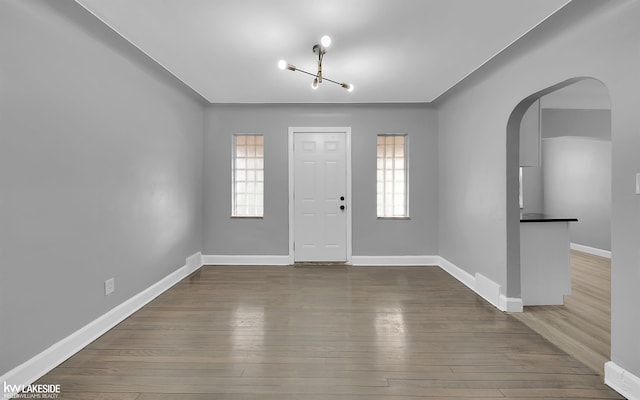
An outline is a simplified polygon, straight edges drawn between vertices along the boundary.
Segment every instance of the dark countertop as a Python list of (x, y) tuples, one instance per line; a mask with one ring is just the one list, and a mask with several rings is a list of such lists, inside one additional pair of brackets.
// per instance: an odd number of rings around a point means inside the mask
[(562, 218), (539, 213), (527, 213), (525, 214), (521, 214), (520, 218), (520, 222), (575, 222), (579, 220), (576, 218)]

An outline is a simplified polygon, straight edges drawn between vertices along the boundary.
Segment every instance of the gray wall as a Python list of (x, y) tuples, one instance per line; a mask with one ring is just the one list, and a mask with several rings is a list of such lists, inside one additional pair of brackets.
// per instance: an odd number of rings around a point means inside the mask
[(519, 164), (522, 170), (522, 179), (523, 207), (520, 211), (524, 214), (531, 213), (543, 213), (543, 192), (544, 190), (542, 178), (540, 128), (541, 130), (541, 117), (540, 100), (536, 100), (528, 109), (524, 115), (520, 123), (519, 140)]
[(523, 209), (520, 211), (524, 214), (529, 213), (544, 213), (544, 192), (545, 188), (543, 180), (543, 167), (539, 166), (532, 166), (530, 167), (522, 167), (523, 203)]
[(544, 172), (544, 211), (553, 215), (563, 215), (576, 217), (580, 220), (571, 224), (571, 239), (573, 243), (610, 251), (611, 243), (611, 110), (591, 109), (543, 109), (541, 118), (543, 143), (542, 154), (543, 159), (542, 168)]
[[(205, 153), (204, 157), (205, 201), (205, 222), (203, 254), (224, 255), (288, 255), (288, 126), (350, 126), (352, 130), (352, 194), (353, 254), (366, 256), (387, 255), (438, 255), (437, 228), (438, 153), (437, 132), (437, 112), (425, 105), (213, 105), (205, 112)], [(410, 138), (410, 220), (380, 220), (376, 218), (376, 135), (382, 133), (407, 133)], [(231, 138), (234, 133), (263, 133), (265, 138), (265, 219), (231, 219)]]
[(638, 277), (640, 230), (639, 196), (635, 195), (635, 175), (640, 169), (640, 136), (638, 129), (640, 118), (637, 107), (640, 102), (640, 23), (640, 11), (637, 1), (585, 1), (571, 3), (475, 73), (438, 101), (440, 146), (439, 241), (441, 255), (470, 273), (479, 272), (499, 283), (508, 296), (519, 297), (519, 239), (517, 157), (512, 157), (518, 151), (517, 128), (509, 121), (514, 109), (521, 116), (532, 100), (547, 93), (552, 86), (570, 82), (571, 78), (590, 76), (600, 80), (610, 91), (612, 110), (612, 158), (613, 162), (612, 217), (612, 360), (635, 375), (640, 377), (640, 353), (636, 351), (640, 334), (640, 319), (635, 318), (640, 304), (640, 293), (637, 289)]
[[(0, 9), (0, 231), (0, 375), (6, 373), (185, 264), (185, 258), (201, 249), (202, 215), (202, 105), (177, 82), (71, 0), (1, 0)], [(104, 296), (104, 280), (115, 276), (116, 293)]]
[(604, 250), (611, 250), (611, 141), (580, 137), (558, 137), (543, 139), (542, 144), (544, 195), (544, 211), (550, 215), (575, 217), (579, 220), (570, 224), (570, 242)]
[(573, 136), (588, 137), (611, 140), (611, 110), (599, 109), (555, 109), (543, 108), (541, 112), (541, 134), (542, 138), (546, 138), (562, 136)]
[[(558, 216), (577, 217), (580, 221), (571, 223), (571, 239), (573, 243), (610, 251), (611, 189), (611, 110), (591, 109), (542, 109), (541, 122), (541, 134), (544, 144), (541, 148), (542, 162), (540, 167), (527, 167), (523, 169), (524, 213), (545, 213)], [(593, 99), (599, 103), (608, 103), (608, 94), (606, 99)]]

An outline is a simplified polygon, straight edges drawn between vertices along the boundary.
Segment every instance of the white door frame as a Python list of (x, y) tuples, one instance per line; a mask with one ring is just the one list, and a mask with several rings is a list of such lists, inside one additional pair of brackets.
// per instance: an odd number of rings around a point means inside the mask
[(351, 188), (352, 184), (351, 173), (351, 127), (288, 127), (288, 146), (289, 192), (289, 263), (294, 264), (295, 260), (294, 256), (295, 222), (295, 212), (294, 191), (295, 187), (294, 174), (294, 135), (297, 133), (344, 133), (346, 142), (346, 213), (347, 211), (346, 231), (347, 240), (346, 247), (346, 260), (347, 264), (351, 264), (352, 254), (352, 215), (351, 211), (352, 201), (352, 193)]

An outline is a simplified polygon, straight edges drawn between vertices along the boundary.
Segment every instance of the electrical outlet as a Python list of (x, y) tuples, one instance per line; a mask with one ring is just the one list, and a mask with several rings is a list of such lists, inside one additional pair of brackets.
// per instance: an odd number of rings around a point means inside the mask
[(115, 283), (114, 278), (107, 279), (104, 283), (105, 296), (108, 296), (112, 294), (115, 290)]

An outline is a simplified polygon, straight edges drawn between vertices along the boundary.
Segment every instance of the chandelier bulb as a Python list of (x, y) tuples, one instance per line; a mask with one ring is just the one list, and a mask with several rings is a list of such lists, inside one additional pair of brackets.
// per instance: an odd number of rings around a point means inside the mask
[(330, 46), (331, 44), (331, 38), (327, 35), (323, 35), (321, 39), (321, 45), (326, 48)]
[(339, 84), (348, 91), (351, 92), (354, 90), (354, 85), (352, 84), (344, 83)]
[(311, 86), (312, 89), (316, 90), (318, 87), (318, 85), (319, 83), (317, 78), (315, 78), (312, 83)]
[(296, 71), (296, 67), (294, 65), (290, 64), (289, 64), (284, 60), (280, 60), (278, 63), (278, 68), (282, 70), (283, 70), (287, 69), (292, 71)]

